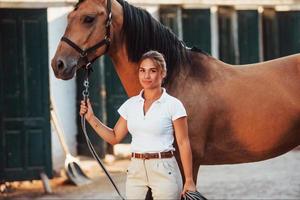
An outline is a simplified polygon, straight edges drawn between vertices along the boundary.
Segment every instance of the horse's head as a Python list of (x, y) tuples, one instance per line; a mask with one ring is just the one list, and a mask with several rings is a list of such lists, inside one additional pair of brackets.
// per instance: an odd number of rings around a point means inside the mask
[(68, 16), (68, 23), (64, 35), (61, 40), (51, 64), (55, 75), (58, 78), (66, 80), (71, 79), (74, 75), (77, 69), (90, 64), (94, 60), (105, 53), (107, 51), (110, 44), (111, 7), (111, 0), (81, 0), (75, 7), (75, 8)]

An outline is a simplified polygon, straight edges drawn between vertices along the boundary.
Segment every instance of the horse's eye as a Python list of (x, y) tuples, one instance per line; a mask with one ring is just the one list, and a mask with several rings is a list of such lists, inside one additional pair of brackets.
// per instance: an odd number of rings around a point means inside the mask
[(95, 19), (95, 17), (93, 16), (86, 16), (84, 19), (84, 23), (92, 23)]

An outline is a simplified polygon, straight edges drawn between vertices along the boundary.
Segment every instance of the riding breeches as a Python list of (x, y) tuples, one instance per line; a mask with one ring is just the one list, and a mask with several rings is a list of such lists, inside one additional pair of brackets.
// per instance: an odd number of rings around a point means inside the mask
[(170, 199), (174, 200), (176, 199), (180, 199), (180, 194), (182, 190), (182, 181), (181, 174), (176, 160), (173, 156), (172, 158), (150, 159), (144, 159), (132, 158), (127, 171), (126, 189), (126, 193), (127, 199), (145, 199), (148, 189), (151, 188), (153, 197), (154, 200), (165, 199), (163, 200)]

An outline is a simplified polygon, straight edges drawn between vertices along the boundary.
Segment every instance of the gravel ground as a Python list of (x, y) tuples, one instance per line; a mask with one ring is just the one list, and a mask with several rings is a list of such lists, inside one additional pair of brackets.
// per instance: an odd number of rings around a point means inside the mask
[[(300, 199), (300, 151), (292, 151), (288, 153), (276, 158), (264, 161), (254, 163), (233, 165), (201, 166), (197, 184), (198, 189), (207, 199)], [(33, 185), (26, 186), (31, 188), (27, 190), (23, 187), (15, 188), (13, 193), (0, 196), (1, 197), (12, 199), (38, 199), (40, 200), (55, 199), (120, 199), (107, 179), (94, 160), (87, 160), (82, 162), (82, 167), (91, 179), (92, 177), (93, 183), (78, 187), (73, 186), (65, 183), (63, 178), (58, 178), (51, 180), (51, 184), (54, 194), (48, 195), (43, 194), (41, 186), (33, 190)], [(128, 160), (118, 160), (107, 166), (122, 193), (125, 194), (125, 172), (129, 162)], [(41, 183), (34, 183), (39, 185)]]
[(273, 159), (254, 163), (231, 165), (205, 166), (200, 167), (200, 172), (198, 177), (197, 186), (200, 191), (209, 199), (300, 199), (300, 151), (292, 151), (288, 153)]

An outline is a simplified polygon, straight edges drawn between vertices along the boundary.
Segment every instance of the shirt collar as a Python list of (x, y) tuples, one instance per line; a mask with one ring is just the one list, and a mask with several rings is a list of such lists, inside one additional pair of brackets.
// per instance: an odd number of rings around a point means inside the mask
[[(158, 100), (155, 101), (160, 103), (163, 102), (167, 95), (166, 90), (165, 88), (161, 88), (163, 89), (163, 92), (161, 96)], [(144, 101), (143, 95), (144, 89), (142, 89), (139, 94), (138, 97), (139, 102), (144, 102)]]

